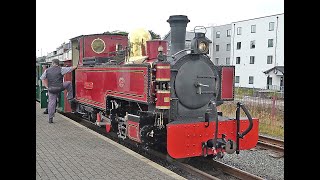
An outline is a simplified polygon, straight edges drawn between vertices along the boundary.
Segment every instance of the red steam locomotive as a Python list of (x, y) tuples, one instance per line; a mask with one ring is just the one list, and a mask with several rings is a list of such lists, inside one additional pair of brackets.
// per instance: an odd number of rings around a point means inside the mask
[[(79, 36), (71, 39), (72, 51), (72, 59), (70, 65), (78, 65), (78, 69), (68, 78), (72, 80), (75, 93), (76, 103), (72, 105), (78, 114), (85, 115), (91, 121), (100, 126), (105, 126), (107, 132), (113, 131), (117, 132), (119, 138), (124, 139), (128, 138), (147, 147), (150, 147), (161, 144), (166, 146), (168, 154), (174, 158), (185, 158), (201, 156), (223, 157), (223, 153), (233, 153), (242, 150), (254, 148), (258, 140), (258, 118), (252, 118), (243, 104), (238, 103), (236, 118), (230, 118), (222, 116), (222, 112), (217, 112), (217, 107), (225, 101), (233, 101), (235, 66), (215, 66), (208, 56), (210, 40), (205, 37), (205, 33), (195, 32), (195, 37), (191, 43), (191, 49), (185, 49), (185, 37), (187, 23), (191, 21), (185, 15), (174, 15), (167, 20), (171, 28), (171, 43), (169, 55), (167, 48), (167, 41), (159, 40), (152, 40), (148, 31), (138, 30), (128, 35), (99, 34)], [(248, 118), (239, 117), (241, 108)]]

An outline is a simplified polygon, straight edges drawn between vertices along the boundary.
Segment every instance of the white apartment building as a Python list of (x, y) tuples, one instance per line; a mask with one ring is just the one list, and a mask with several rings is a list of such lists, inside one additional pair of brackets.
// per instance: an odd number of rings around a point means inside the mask
[(63, 44), (59, 46), (56, 50), (47, 54), (46, 58), (46, 62), (50, 62), (54, 59), (59, 59), (59, 61), (63, 61), (70, 60), (72, 57), (71, 43), (63, 43)]
[(231, 65), (235, 65), (235, 87), (243, 87), (282, 90), (284, 81), (284, 13), (241, 21), (231, 23), (231, 53), (230, 57), (231, 61)]

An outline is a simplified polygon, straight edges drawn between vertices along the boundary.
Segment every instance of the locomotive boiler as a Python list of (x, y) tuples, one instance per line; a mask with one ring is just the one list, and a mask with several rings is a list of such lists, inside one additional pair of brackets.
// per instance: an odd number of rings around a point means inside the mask
[[(225, 101), (234, 101), (234, 82), (235, 66), (219, 66), (214, 64), (208, 55), (210, 40), (201, 32), (195, 32), (195, 36), (191, 43), (191, 49), (185, 49), (185, 39), (187, 23), (191, 21), (185, 15), (173, 15), (167, 20), (171, 28), (171, 36), (170, 51), (168, 47), (168, 42), (163, 40), (152, 40), (149, 32), (141, 29), (129, 34), (129, 38), (125, 36), (115, 36), (100, 34), (81, 36), (71, 39), (72, 47), (72, 65), (78, 64), (78, 69), (73, 72), (72, 78), (76, 101), (75, 105), (77, 113), (84, 116), (97, 125), (105, 127), (107, 132), (115, 131), (120, 139), (129, 139), (146, 147), (165, 146), (169, 155), (174, 158), (186, 158), (200, 156), (223, 157), (224, 153), (233, 153), (242, 150), (254, 148), (258, 140), (258, 119), (251, 117), (248, 111), (242, 103), (238, 103), (235, 118), (224, 117), (222, 112), (218, 112), (217, 107)], [(240, 117), (241, 108), (248, 117)], [(110, 56), (113, 52), (114, 56)]]

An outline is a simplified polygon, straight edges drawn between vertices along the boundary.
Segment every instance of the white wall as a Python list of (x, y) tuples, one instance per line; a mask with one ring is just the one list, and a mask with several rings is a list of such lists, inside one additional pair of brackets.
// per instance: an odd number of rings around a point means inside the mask
[[(240, 82), (235, 84), (236, 86), (247, 87), (261, 88), (265, 88), (267, 84), (267, 76), (262, 72), (277, 66), (283, 66), (284, 58), (284, 23), (284, 19), (283, 13), (279, 15), (274, 15), (265, 17), (242, 21), (232, 23), (231, 46), (231, 64), (236, 66), (235, 72), (235, 76), (240, 76)], [(272, 64), (267, 64), (267, 58), (268, 54), (273, 56)], [(269, 22), (274, 22), (274, 31), (269, 31)], [(250, 50), (250, 41), (255, 40), (255, 48)], [(251, 33), (251, 25), (256, 25), (256, 33)], [(268, 39), (273, 39), (273, 47), (268, 47)], [(254, 76), (254, 84), (249, 84), (249, 76)], [(237, 28), (241, 26), (242, 30), (241, 35), (237, 35)], [(254, 56), (255, 60), (254, 64), (250, 64), (250, 56)], [(241, 49), (237, 51), (237, 42), (241, 42)], [(236, 57), (240, 57), (241, 60), (240, 64), (236, 64)], [(278, 29), (277, 26), (277, 16), (278, 18)]]
[(284, 66), (284, 14), (280, 14), (282, 15), (278, 15), (278, 24), (277, 35), (277, 39), (276, 56), (276, 66)]
[(283, 75), (280, 71), (277, 71), (277, 74), (273, 73), (275, 72), (273, 71), (269, 72), (268, 74), (272, 79), (272, 85), (278, 87), (276, 88), (280, 88), (280, 78), (284, 76)]
[[(213, 62), (217, 65), (227, 65), (226, 62), (226, 58), (230, 58), (231, 47), (229, 52), (228, 50), (227, 52), (227, 44), (231, 44), (231, 37), (228, 37), (227, 34), (227, 30), (231, 29), (231, 24), (225, 24), (227, 25), (222, 25), (213, 27), (212, 30), (212, 37), (213, 45), (210, 50), (211, 50), (211, 57)], [(216, 33), (219, 32), (220, 32), (220, 37), (218, 38), (216, 37)], [(219, 45), (219, 51), (216, 51), (216, 45)], [(217, 63), (217, 59), (218, 57), (218, 61)]]

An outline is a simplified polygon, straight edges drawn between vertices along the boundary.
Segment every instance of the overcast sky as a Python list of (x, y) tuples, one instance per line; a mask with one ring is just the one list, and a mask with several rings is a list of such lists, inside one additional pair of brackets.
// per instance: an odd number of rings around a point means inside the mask
[(196, 26), (222, 25), (237, 21), (277, 14), (284, 13), (284, 0), (198, 0), (194, 1), (180, 0), (90, 0), (36, 0), (36, 55), (41, 56), (53, 51), (64, 42), (68, 42), (69, 39), (80, 35), (100, 33), (108, 31), (120, 30), (129, 32), (134, 29), (142, 27), (148, 30), (151, 30), (163, 37), (170, 29), (169, 23), (166, 22), (170, 15), (187, 15), (190, 20), (186, 30), (191, 30)]

